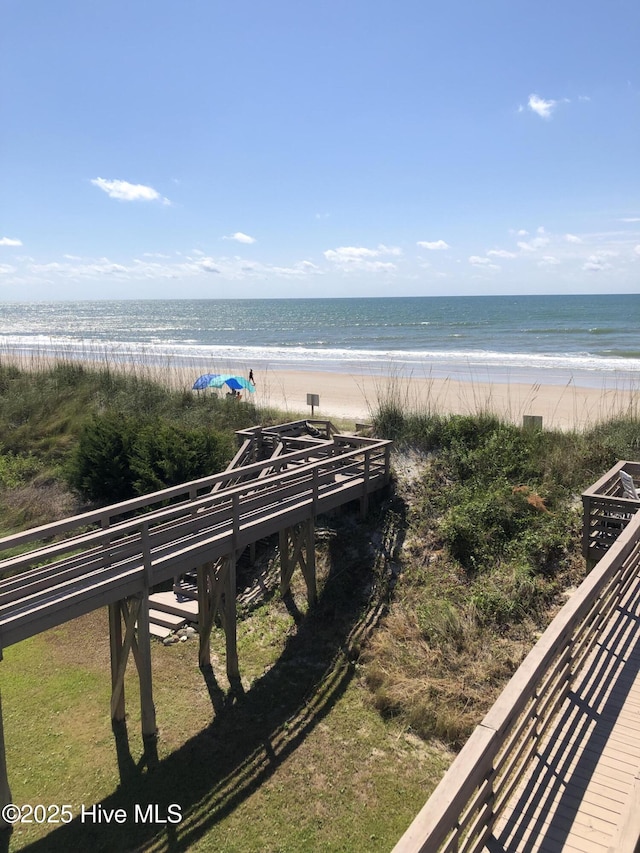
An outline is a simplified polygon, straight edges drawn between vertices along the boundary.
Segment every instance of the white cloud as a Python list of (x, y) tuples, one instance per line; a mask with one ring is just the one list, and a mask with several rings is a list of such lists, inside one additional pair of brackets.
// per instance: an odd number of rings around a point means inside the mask
[(545, 100), (536, 94), (530, 94), (528, 101), (528, 105), (530, 109), (542, 118), (549, 119), (554, 109), (557, 105), (558, 101), (554, 100)]
[(542, 259), (538, 262), (538, 266), (542, 267), (547, 266), (555, 266), (561, 263), (555, 256), (546, 255), (542, 257)]
[(619, 221), (627, 223), (636, 223), (640, 222), (640, 217), (624, 217), (626, 218), (621, 218)]
[(6, 264), (0, 264), (0, 275), (7, 275), (16, 272), (16, 268), (10, 265)]
[(444, 240), (440, 239), (432, 242), (430, 241), (418, 241), (417, 244), (419, 247), (430, 250), (445, 250), (450, 248), (449, 244), (447, 244)]
[[(548, 237), (544, 236), (540, 236), (528, 241), (518, 241), (517, 245), (523, 252), (533, 252), (547, 245), (550, 241)], [(540, 229), (538, 229), (538, 233), (540, 233)]]
[(2, 237), (0, 240), (0, 246), (8, 246), (15, 247), (23, 245), (21, 240), (7, 237)]
[[(299, 279), (323, 274), (325, 272), (310, 261), (300, 261), (288, 266), (280, 266), (234, 257), (187, 256), (177, 252), (172, 261), (158, 254), (138, 257), (123, 264), (114, 262), (107, 258), (67, 258), (63, 260), (44, 263), (31, 262), (24, 270), (42, 281), (68, 280), (100, 281), (106, 276), (114, 277), (118, 280), (130, 282), (168, 280), (187, 280), (219, 275), (229, 282), (274, 277), (285, 279)], [(0, 272), (13, 273), (16, 269), (6, 266)]]
[(123, 201), (161, 201), (164, 205), (169, 205), (170, 201), (162, 196), (152, 187), (139, 184), (133, 184), (126, 181), (118, 180), (109, 180), (99, 177), (95, 179), (91, 179), (91, 183), (107, 193), (111, 199), (112, 198)]
[(570, 233), (566, 233), (564, 239), (568, 242), (574, 244), (580, 244), (584, 241), (578, 236)]
[(517, 257), (517, 253), (502, 249), (498, 250), (489, 250), (487, 253), (488, 256), (493, 257), (497, 257), (507, 259), (512, 259)]
[(226, 240), (232, 240), (244, 244), (252, 244), (256, 242), (256, 239), (242, 232), (235, 232), (234, 234), (225, 236), (222, 238)]
[(639, 244), (634, 247), (634, 252), (640, 256), (640, 244)]
[(472, 265), (481, 267), (485, 269), (498, 270), (501, 268), (492, 262), (490, 258), (473, 255), (468, 258), (468, 262)]
[(220, 274), (221, 270), (214, 260), (210, 258), (205, 257), (198, 260), (198, 265), (200, 269), (206, 272), (211, 273)]
[(612, 265), (607, 261), (607, 258), (618, 257), (618, 252), (611, 250), (603, 250), (590, 255), (587, 259), (582, 268), (585, 271), (599, 272), (600, 271), (612, 269)]
[(386, 255), (399, 256), (403, 252), (397, 247), (389, 247), (381, 244), (375, 249), (363, 247), (342, 247), (332, 250), (328, 250), (323, 253), (326, 259), (345, 272), (358, 272), (362, 271), (377, 272), (390, 272), (396, 270), (396, 264), (389, 262), (380, 261), (373, 259)]

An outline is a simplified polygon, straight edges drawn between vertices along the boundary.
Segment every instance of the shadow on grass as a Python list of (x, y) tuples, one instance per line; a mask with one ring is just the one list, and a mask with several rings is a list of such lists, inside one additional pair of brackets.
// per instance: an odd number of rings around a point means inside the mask
[[(335, 538), (329, 544), (329, 571), (317, 604), (299, 624), (276, 663), (244, 693), (232, 689), (225, 693), (217, 683), (211, 669), (203, 673), (215, 713), (212, 723), (166, 758), (154, 764), (153, 748), (137, 765), (129, 753), (125, 729), (115, 733), (121, 783), (117, 790), (93, 808), (102, 815), (123, 808), (128, 818), (123, 824), (75, 820), (22, 849), (31, 853), (69, 851), (186, 851), (254, 792), (303, 741), (339, 700), (352, 678), (360, 647), (379, 621), (388, 600), (392, 572), (389, 567), (400, 546), (405, 527), (404, 506), (395, 498), (374, 510), (376, 517), (363, 524), (349, 515), (341, 517)], [(137, 817), (146, 816), (148, 803), (158, 808), (149, 815), (158, 822), (136, 822), (136, 803), (143, 808)], [(171, 805), (176, 804), (183, 819), (178, 823), (160, 823), (178, 813)]]

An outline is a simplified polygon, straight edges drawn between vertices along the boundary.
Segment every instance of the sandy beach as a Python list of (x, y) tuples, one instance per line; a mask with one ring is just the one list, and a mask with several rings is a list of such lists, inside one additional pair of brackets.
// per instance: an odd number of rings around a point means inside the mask
[(521, 423), (524, 415), (541, 415), (544, 427), (563, 429), (584, 428), (619, 414), (635, 412), (640, 398), (637, 389), (612, 386), (598, 388), (577, 386), (570, 382), (564, 385), (483, 382), (433, 378), (398, 378), (367, 375), (285, 370), (269, 372), (261, 378), (256, 372), (255, 402), (259, 405), (276, 406), (292, 412), (312, 412), (307, 403), (307, 393), (318, 394), (320, 405), (315, 410), (315, 415), (367, 421), (382, 400), (398, 402), (404, 410), (448, 414), (474, 414), (488, 410), (516, 423)]
[[(396, 401), (406, 412), (426, 412), (446, 414), (475, 414), (488, 411), (515, 423), (521, 423), (524, 415), (542, 416), (544, 428), (581, 429), (620, 414), (637, 413), (640, 397), (640, 388), (630, 385), (629, 380), (611, 376), (598, 387), (580, 387), (570, 378), (563, 384), (543, 384), (536, 382), (493, 382), (490, 378), (479, 381), (471, 375), (468, 381), (448, 378), (380, 376), (361, 370), (357, 372), (327, 372), (312, 370), (296, 370), (267, 367), (254, 369), (256, 390), (250, 397), (258, 406), (278, 408), (295, 415), (302, 413), (311, 414), (311, 407), (307, 405), (307, 394), (318, 394), (320, 405), (313, 410), (316, 417), (367, 422), (382, 401)], [(184, 367), (179, 369), (182, 387), (187, 387), (197, 374), (192, 367), (187, 374)], [(246, 376), (249, 371), (243, 366), (226, 365), (219, 370)]]

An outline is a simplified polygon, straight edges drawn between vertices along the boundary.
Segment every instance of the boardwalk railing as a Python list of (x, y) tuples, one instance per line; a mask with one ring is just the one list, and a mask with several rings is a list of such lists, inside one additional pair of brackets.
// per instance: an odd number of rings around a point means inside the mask
[(600, 631), (633, 585), (637, 584), (640, 567), (640, 515), (634, 515), (598, 564), (568, 601), (523, 662), (494, 705), (474, 732), (420, 812), (394, 849), (394, 853), (457, 851), (461, 853), (498, 849), (492, 835), (509, 809), (510, 800), (522, 784), (530, 762), (542, 753), (546, 739), (552, 736), (552, 724), (577, 677), (599, 640)]
[(621, 481), (620, 472), (626, 472), (638, 482), (640, 478), (640, 462), (620, 461), (593, 485), (582, 494), (584, 518), (582, 551), (589, 568), (596, 564), (618, 537), (640, 507), (640, 500), (634, 500), (626, 496)]

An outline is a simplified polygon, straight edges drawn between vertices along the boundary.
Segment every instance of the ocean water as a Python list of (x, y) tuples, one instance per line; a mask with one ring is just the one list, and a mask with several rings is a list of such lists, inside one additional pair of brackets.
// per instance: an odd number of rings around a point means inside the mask
[(640, 380), (640, 295), (563, 296), (513, 296), (244, 300), (151, 300), (0, 303), (0, 352), (52, 354), (83, 358), (108, 354), (113, 359), (210, 366), (212, 372), (228, 370), (230, 364), (242, 369), (288, 368), (345, 372), (363, 371), (387, 375), (412, 375), (500, 381), (526, 381), (599, 385)]

